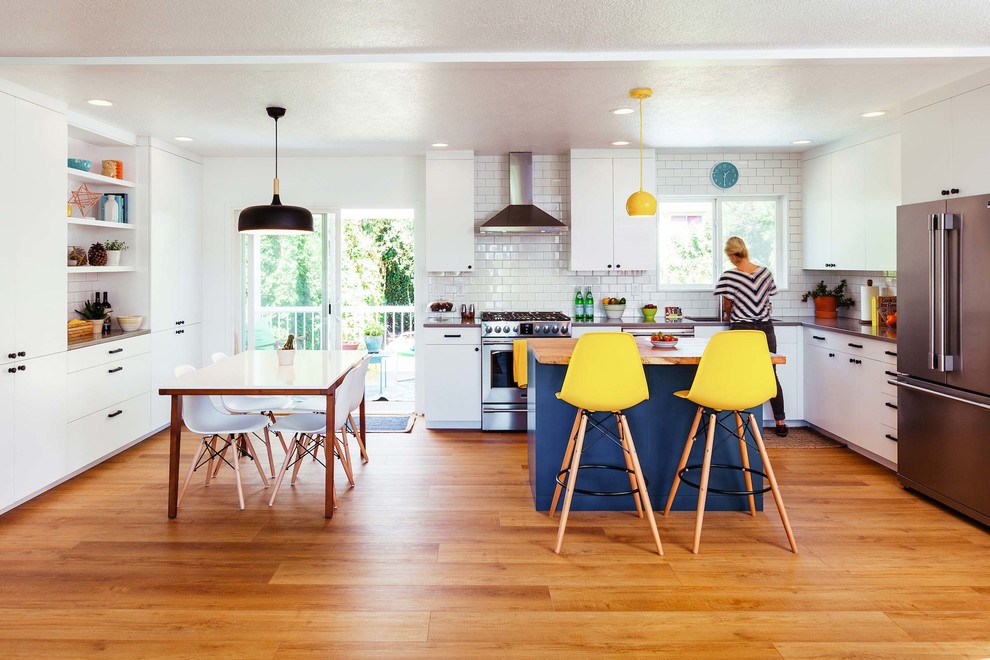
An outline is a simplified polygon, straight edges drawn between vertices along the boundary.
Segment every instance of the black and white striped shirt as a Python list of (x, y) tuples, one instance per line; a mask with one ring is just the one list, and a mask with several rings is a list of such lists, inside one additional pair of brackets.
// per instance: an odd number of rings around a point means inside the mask
[(764, 266), (752, 273), (748, 273), (735, 269), (724, 272), (714, 290), (714, 295), (723, 295), (733, 302), (731, 309), (730, 322), (750, 322), (769, 321), (771, 317), (769, 297), (778, 293), (772, 273)]

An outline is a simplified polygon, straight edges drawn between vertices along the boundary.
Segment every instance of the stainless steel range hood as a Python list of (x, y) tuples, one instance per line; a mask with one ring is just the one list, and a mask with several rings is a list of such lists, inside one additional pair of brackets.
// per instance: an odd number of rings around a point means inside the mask
[(511, 152), (509, 156), (510, 196), (510, 205), (480, 226), (481, 232), (555, 233), (567, 230), (567, 226), (533, 204), (533, 164), (531, 152)]

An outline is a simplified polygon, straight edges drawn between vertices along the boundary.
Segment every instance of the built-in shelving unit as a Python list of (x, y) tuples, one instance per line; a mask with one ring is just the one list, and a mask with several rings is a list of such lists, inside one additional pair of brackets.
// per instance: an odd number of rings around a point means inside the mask
[(125, 188), (133, 188), (135, 184), (131, 181), (109, 177), (83, 170), (67, 167), (67, 175), (71, 178), (107, 185)]
[(67, 266), (67, 272), (79, 274), (80, 273), (111, 273), (132, 272), (136, 271), (136, 268), (132, 266)]
[(113, 230), (135, 230), (135, 225), (131, 223), (119, 223), (101, 221), (94, 218), (67, 218), (67, 222), (72, 225), (96, 227)]

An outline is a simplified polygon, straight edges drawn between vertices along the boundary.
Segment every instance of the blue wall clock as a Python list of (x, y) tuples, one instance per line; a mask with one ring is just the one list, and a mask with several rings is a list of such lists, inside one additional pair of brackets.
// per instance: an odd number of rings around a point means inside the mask
[(711, 179), (713, 184), (719, 188), (724, 189), (730, 188), (738, 182), (739, 174), (737, 167), (733, 164), (729, 162), (719, 162), (711, 169)]

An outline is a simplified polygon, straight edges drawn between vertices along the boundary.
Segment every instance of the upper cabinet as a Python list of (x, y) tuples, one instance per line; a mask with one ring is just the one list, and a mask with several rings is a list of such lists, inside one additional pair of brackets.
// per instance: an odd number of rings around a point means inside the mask
[(903, 156), (902, 200), (905, 204), (935, 200), (946, 196), (983, 194), (990, 192), (990, 122), (986, 121), (987, 108), (990, 108), (990, 85), (919, 109), (904, 115), (902, 120)]
[[(571, 150), (571, 270), (582, 271), (656, 270), (658, 253), (656, 217), (629, 217), (625, 208), (626, 201), (630, 195), (640, 189), (640, 160), (638, 151)], [(643, 189), (655, 195), (656, 162), (654, 150), (644, 150), (642, 166)]]
[(427, 152), (425, 166), (426, 189), (425, 200), (426, 226), (426, 270), (431, 271), (472, 271), (474, 262), (474, 151), (453, 151), (440, 153)]
[(900, 137), (894, 134), (806, 160), (803, 167), (803, 240), (805, 269), (872, 270), (894, 270), (896, 266), (896, 209), (900, 202)]
[(6, 258), (0, 260), (0, 281), (4, 281), (4, 299), (8, 307), (8, 322), (0, 326), (0, 362), (35, 358), (66, 350), (67, 338), (65, 329), (67, 302), (65, 271), (67, 238), (65, 193), (66, 183), (67, 124), (65, 115), (50, 108), (0, 92), (0, 191), (6, 210), (0, 217), (0, 244), (5, 246)]

